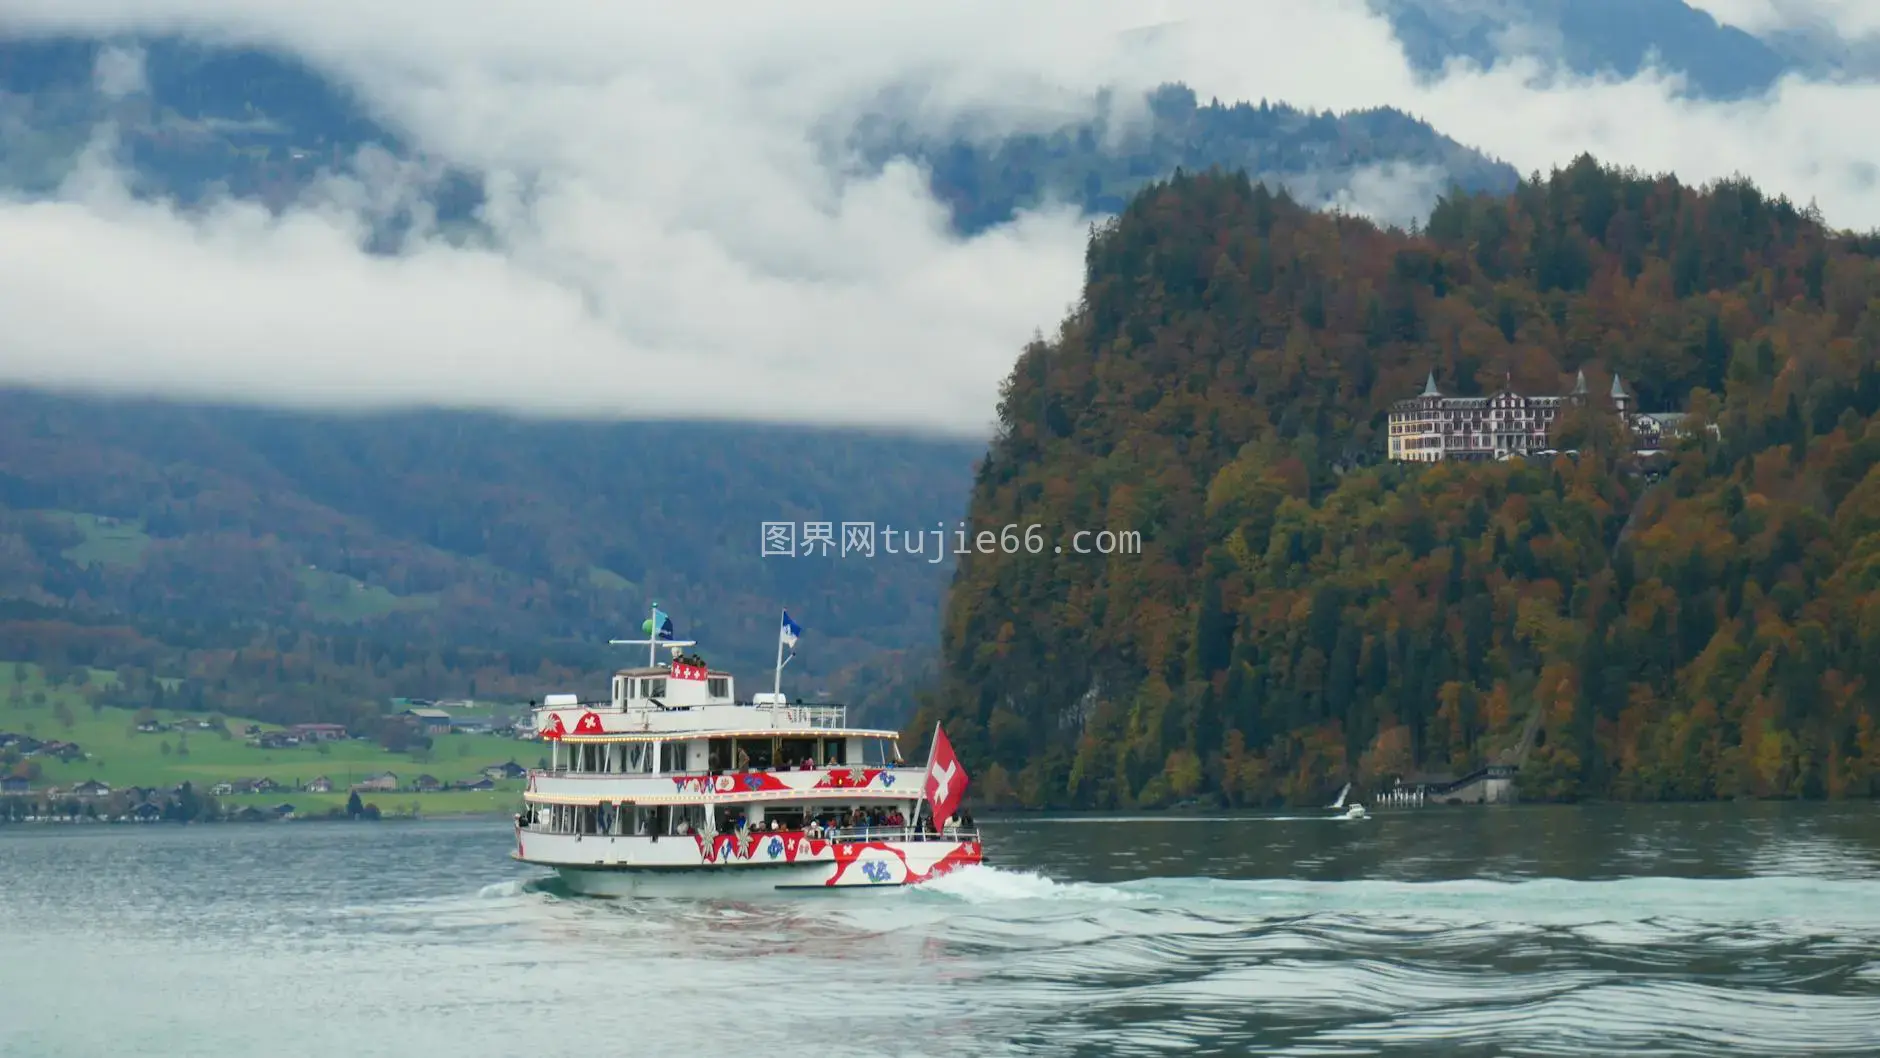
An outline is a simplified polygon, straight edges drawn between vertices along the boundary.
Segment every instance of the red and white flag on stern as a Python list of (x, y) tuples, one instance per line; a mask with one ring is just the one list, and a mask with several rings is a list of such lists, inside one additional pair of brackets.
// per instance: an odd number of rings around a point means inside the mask
[(932, 807), (933, 824), (937, 828), (942, 826), (958, 809), (968, 785), (968, 779), (942, 729), (936, 724), (925, 782), (925, 795)]

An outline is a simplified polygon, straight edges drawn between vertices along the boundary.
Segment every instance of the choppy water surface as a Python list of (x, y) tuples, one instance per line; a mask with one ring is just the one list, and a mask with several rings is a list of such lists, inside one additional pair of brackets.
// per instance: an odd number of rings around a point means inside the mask
[(1407, 809), (1356, 823), (1313, 818), (1004, 820), (988, 824), (991, 865), (907, 892), (784, 896), (751, 902), (608, 902), (569, 897), (506, 857), (511, 836), (501, 823), (0, 829), (0, 1056), (385, 1056), (890, 1055), (1253, 1053), (1287, 1055), (1880, 1055), (1880, 806)]

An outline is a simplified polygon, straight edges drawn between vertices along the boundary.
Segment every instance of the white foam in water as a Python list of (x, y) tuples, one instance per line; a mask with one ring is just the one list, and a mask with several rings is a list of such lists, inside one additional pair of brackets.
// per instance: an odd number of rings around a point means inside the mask
[(1060, 882), (1033, 871), (1008, 870), (982, 864), (963, 868), (921, 884), (914, 891), (942, 895), (976, 904), (982, 904), (1031, 900), (1066, 900), (1100, 902), (1126, 902), (1143, 899), (1142, 895), (1105, 885), (1083, 882)]
[(529, 891), (530, 882), (523, 880), (517, 879), (482, 886), (478, 891), (477, 896), (482, 899), (490, 899), (520, 896)]

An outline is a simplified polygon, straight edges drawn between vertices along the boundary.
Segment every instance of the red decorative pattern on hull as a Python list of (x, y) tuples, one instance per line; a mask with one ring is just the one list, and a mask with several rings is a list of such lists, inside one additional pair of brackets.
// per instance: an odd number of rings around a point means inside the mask
[(776, 775), (766, 772), (744, 772), (696, 776), (672, 776), (675, 792), (700, 794), (713, 793), (786, 791), (792, 788)]
[(815, 784), (815, 789), (853, 789), (867, 787), (881, 775), (884, 769), (878, 768), (860, 768), (858, 769), (832, 769)]
[[(898, 846), (882, 842), (860, 842), (837, 845), (835, 849), (836, 870), (824, 885), (832, 887), (837, 886), (849, 868), (862, 859), (865, 852), (874, 851), (888, 854), (900, 860), (903, 868), (904, 878), (901, 884), (911, 885), (925, 882), (963, 867), (981, 863), (983, 859), (983, 850), (977, 842), (963, 842), (950, 851), (925, 872), (917, 871), (908, 863), (905, 851)], [(871, 882), (885, 880), (871, 875)]]

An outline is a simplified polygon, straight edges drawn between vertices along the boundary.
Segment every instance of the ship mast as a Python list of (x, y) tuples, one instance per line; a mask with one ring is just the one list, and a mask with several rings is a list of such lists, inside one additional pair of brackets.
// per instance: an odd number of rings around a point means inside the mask
[(651, 613), (645, 627), (650, 628), (649, 638), (640, 640), (622, 639), (609, 639), (610, 645), (647, 645), (649, 649), (648, 667), (658, 667), (657, 649), (661, 645), (665, 645), (675, 654), (682, 648), (697, 645), (696, 641), (662, 638), (660, 633), (665, 625), (670, 623), (670, 617), (662, 614), (656, 601), (651, 605)]

